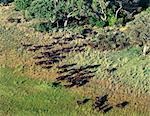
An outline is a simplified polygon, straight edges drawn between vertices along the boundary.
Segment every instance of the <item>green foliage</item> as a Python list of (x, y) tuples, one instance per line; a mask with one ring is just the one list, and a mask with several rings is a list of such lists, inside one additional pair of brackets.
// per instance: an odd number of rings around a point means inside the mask
[(140, 14), (136, 15), (135, 19), (132, 21), (128, 23), (127, 37), (128, 35), (129, 37), (131, 40), (131, 41), (135, 42), (136, 41), (140, 41), (144, 44), (146, 44), (146, 43), (150, 45), (149, 42), (150, 44), (150, 38), (149, 40), (150, 34), (150, 25), (148, 25), (150, 22), (149, 18), (150, 16), (149, 9), (147, 9), (147, 10), (143, 12)]
[[(36, 26), (37, 31), (38, 30), (42, 30), (44, 31), (48, 29), (48, 28), (51, 29), (51, 26), (52, 25), (58, 28), (67, 26), (70, 24), (75, 26), (75, 25), (79, 23), (73, 23), (75, 22), (74, 20), (78, 21), (91, 24), (93, 26), (103, 27), (107, 25), (112, 26), (116, 24), (118, 20), (117, 19), (115, 16), (115, 14), (111, 9), (107, 9), (107, 5), (109, 5), (103, 0), (102, 1), (96, 0), (91, 1), (81, 0), (75, 1), (77, 0), (65, 0), (67, 1), (61, 0), (58, 1), (54, 0), (15, 0), (18, 1), (18, 9), (26, 9), (27, 18), (29, 18), (46, 19), (49, 23), (53, 23), (51, 25), (50, 24), (41, 24), (38, 26)], [(86, 20), (87, 18), (87, 21), (85, 22), (82, 20)], [(49, 25), (50, 27), (50, 28), (46, 26), (47, 25)]]
[(31, 5), (27, 10), (28, 10), (29, 14), (32, 18), (45, 18), (52, 21), (53, 20), (55, 20), (56, 14), (56, 13), (58, 9), (56, 9), (54, 8), (54, 4), (52, 3), (55, 3), (51, 0), (36, 0), (32, 2)]
[(89, 19), (89, 23), (93, 26), (103, 27), (107, 25), (112, 26), (116, 24), (120, 21), (121, 23), (121, 20), (117, 21), (119, 20), (115, 17), (115, 13), (110, 9), (106, 9), (107, 11), (105, 15), (106, 15), (107, 19), (105, 20), (101, 20), (104, 18), (100, 18), (92, 17)]
[[(81, 0), (75, 1), (77, 0), (66, 0), (68, 1), (61, 0), (57, 1), (55, 0), (36, 0), (32, 2), (30, 6), (27, 10), (29, 15), (28, 16), (32, 18), (45, 19), (46, 19), (52, 23), (56, 23), (59, 28), (62, 24), (64, 27), (68, 25), (68, 23), (72, 23), (74, 19), (75, 20), (77, 20), (81, 21), (81, 18), (88, 19), (91, 17), (95, 17), (97, 21), (95, 24), (96, 24), (99, 26), (104, 25), (103, 22), (104, 20), (102, 16), (99, 14), (105, 14), (104, 11), (105, 8), (102, 8), (102, 6), (105, 7), (105, 6), (101, 4), (102, 1), (97, 0), (89, 2), (90, 1)], [(70, 19), (72, 19), (72, 20), (71, 22)], [(102, 19), (103, 21), (101, 21)], [(92, 22), (91, 20), (90, 22)], [(60, 23), (61, 21), (61, 25)]]
[(114, 16), (112, 16), (108, 18), (109, 27), (110, 26), (112, 26), (116, 24), (117, 20), (118, 19)]
[(52, 22), (56, 22), (55, 21), (64, 19), (65, 20), (67, 18), (73, 17), (80, 18), (80, 16), (87, 16), (88, 11), (87, 13), (88, 8), (86, 8), (85, 1), (83, 0), (78, 1), (72, 0), (71, 1), (69, 0), (65, 1), (61, 0), (58, 2), (57, 2), (54, 0), (35, 0), (35, 2), (34, 0), (28, 10), (29, 14), (33, 17), (31, 18), (43, 18), (48, 20)]
[(51, 30), (52, 28), (52, 24), (50, 23), (39, 23), (41, 24), (37, 24), (32, 27), (34, 27), (36, 31), (45, 32), (47, 32)]
[(106, 22), (102, 20), (99, 20), (94, 17), (91, 17), (89, 20), (89, 22), (92, 26), (103, 27), (105, 26)]
[(110, 9), (108, 9), (107, 12), (107, 17), (108, 25), (111, 26), (115, 25), (117, 23), (117, 19), (114, 12)]
[(128, 29), (126, 33), (128, 37), (129, 35), (130, 41), (132, 44), (136, 44), (140, 46), (141, 46), (145, 47), (143, 49), (143, 55), (147, 55), (145, 54), (148, 53), (150, 51), (149, 47), (150, 49), (150, 25), (148, 25), (150, 22), (149, 18), (150, 16), (149, 10), (147, 8), (147, 10), (138, 15), (137, 14), (135, 18), (132, 22), (128, 23)]
[(24, 10), (28, 7), (29, 7), (33, 0), (15, 0), (15, 4), (16, 10)]
[(96, 22), (95, 26), (100, 27), (104, 27), (106, 23), (104, 21), (100, 20), (101, 21), (96, 21)]
[(17, 115), (21, 116), (24, 115), (34, 116), (35, 115), (43, 115), (60, 116), (60, 114), (63, 116), (70, 116), (68, 115), (74, 116), (79, 115), (83, 115), (83, 116), (87, 114), (88, 113), (84, 111), (85, 108), (88, 112), (89, 116), (94, 113), (96, 115), (91, 109), (91, 104), (84, 105), (84, 107), (78, 107), (76, 103), (76, 100), (82, 98), (79, 94), (69, 91), (62, 87), (61, 85), (57, 87), (53, 87), (52, 83), (48, 82), (41, 81), (21, 76), (15, 73), (14, 74), (14, 70), (7, 68), (1, 68), (0, 66), (0, 115), (5, 115), (5, 114), (14, 116)]
[[(26, 15), (27, 13), (26, 18), (34, 19), (32, 18), (41, 19), (46, 19), (52, 25), (57, 28), (69, 26), (75, 26), (80, 24), (79, 22), (83, 22), (82, 24), (90, 24), (93, 26), (103, 27), (106, 26), (113, 26), (113, 25), (126, 23), (128, 19), (125, 12), (120, 13), (119, 9), (117, 13), (116, 9), (117, 11), (117, 5), (110, 6), (111, 2), (108, 2), (108, 0), (15, 0), (15, 5), (17, 10), (25, 10)], [(42, 26), (43, 24), (36, 28), (41, 28), (43, 30), (48, 30), (43, 27), (47, 28), (47, 26)], [(4, 1), (6, 0), (2, 0)]]
[(150, 13), (150, 8), (149, 6), (146, 10), (146, 13)]

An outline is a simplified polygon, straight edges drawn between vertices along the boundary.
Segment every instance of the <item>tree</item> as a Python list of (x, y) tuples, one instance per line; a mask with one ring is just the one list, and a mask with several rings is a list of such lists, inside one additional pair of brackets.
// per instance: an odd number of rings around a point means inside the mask
[(92, 17), (97, 18), (95, 19), (105, 21), (107, 20), (106, 15), (106, 6), (104, 1), (102, 0), (101, 1), (97, 0), (34, 0), (31, 4), (29, 8), (27, 8), (28, 14), (29, 14), (28, 16), (32, 18), (45, 19), (46, 19), (52, 23), (57, 23), (59, 28), (59, 22), (62, 22), (64, 27), (68, 25), (69, 18), (70, 19), (81, 20), (82, 17), (89, 19)]
[(16, 10), (24, 10), (28, 8), (32, 2), (33, 1), (35, 0), (15, 0), (15, 6)]

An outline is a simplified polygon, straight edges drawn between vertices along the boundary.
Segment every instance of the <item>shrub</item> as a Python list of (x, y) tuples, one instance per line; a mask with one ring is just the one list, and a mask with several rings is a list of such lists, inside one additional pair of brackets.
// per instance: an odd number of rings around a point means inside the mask
[(136, 15), (135, 19), (132, 22), (128, 23), (128, 29), (126, 33), (130, 38), (131, 43), (133, 44), (135, 43), (141, 46), (143, 46), (143, 55), (147, 55), (145, 54), (149, 51), (150, 45), (150, 24), (149, 26), (150, 20), (149, 21), (150, 13), (150, 8), (148, 8), (148, 9), (140, 14)]
[(93, 17), (92, 16), (89, 20), (89, 22), (92, 26), (103, 27), (106, 25), (106, 22), (102, 20), (98, 20), (97, 18)]
[(16, 10), (24, 10), (29, 7), (33, 0), (15, 0), (15, 6)]
[[(63, 25), (64, 27), (67, 26), (70, 19), (72, 20), (76, 20), (81, 21), (82, 18), (87, 19), (88, 17), (88, 21), (91, 17), (93, 17), (97, 20), (96, 24), (100, 25), (101, 21), (103, 24), (103, 20), (105, 23), (106, 19), (106, 16), (105, 11), (106, 7), (103, 0), (102, 1), (96, 0), (92, 1), (82, 0), (65, 0), (67, 1), (61, 0), (58, 1), (54, 0), (34, 0), (31, 4), (29, 8), (27, 10), (29, 15), (28, 16), (32, 18), (45, 19), (46, 19), (52, 23), (55, 23), (59, 27)], [(101, 25), (103, 25), (102, 23)]]
[(30, 15), (30, 17), (34, 18), (43, 19), (47, 19), (51, 21), (52, 23), (54, 19), (55, 21), (55, 18), (57, 14), (58, 9), (55, 8), (54, 1), (50, 0), (36, 0), (32, 2), (30, 6), (27, 10), (29, 15)]
[(32, 27), (34, 27), (36, 31), (45, 32), (46, 32), (52, 29), (52, 27), (51, 23), (39, 23), (41, 24), (37, 24)]
[(108, 9), (107, 12), (107, 17), (108, 25), (111, 26), (115, 25), (117, 22), (117, 17), (116, 17), (114, 12), (110, 9)]

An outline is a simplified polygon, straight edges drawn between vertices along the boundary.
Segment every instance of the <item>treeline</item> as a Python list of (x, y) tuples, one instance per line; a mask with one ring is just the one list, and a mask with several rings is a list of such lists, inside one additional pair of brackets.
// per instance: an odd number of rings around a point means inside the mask
[(93, 26), (103, 27), (106, 26), (112, 26), (118, 24), (124, 24), (128, 21), (133, 19), (133, 15), (141, 11), (143, 7), (147, 5), (146, 0), (118, 0), (0, 0), (2, 2), (6, 4), (14, 1), (15, 7), (16, 10), (23, 11), (26, 19), (35, 19), (33, 18), (47, 20), (47, 22), (42, 23), (38, 26), (39, 30), (44, 31), (50, 30), (55, 27), (56, 28), (60, 28), (70, 26), (75, 26), (89, 24)]
[(39, 19), (45, 19), (49, 21), (49, 26), (54, 27), (65, 27), (71, 25), (77, 24), (78, 25), (86, 24), (90, 24), (102, 27), (106, 25), (113, 25), (115, 24), (117, 20), (116, 21), (115, 13), (111, 9), (107, 7), (108, 5), (108, 3), (103, 0), (15, 0), (16, 11), (17, 10), (25, 10), (26, 14), (26, 17), (30, 19), (36, 18)]

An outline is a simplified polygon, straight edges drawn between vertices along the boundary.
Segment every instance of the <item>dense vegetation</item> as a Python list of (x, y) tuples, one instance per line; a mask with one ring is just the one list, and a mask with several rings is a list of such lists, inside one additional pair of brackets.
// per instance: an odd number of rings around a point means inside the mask
[(79, 1), (73, 0), (69, 0), (65, 1), (61, 0), (57, 1), (53, 0), (15, 0), (16, 9), (19, 10), (26, 10), (29, 18), (47, 19), (51, 24), (51, 26), (63, 27), (67, 26), (68, 23), (72, 23), (81, 24), (89, 23), (93, 25), (100, 26), (110, 25), (114, 25), (117, 21), (115, 14), (112, 10), (107, 8), (108, 4), (108, 3), (103, 0), (102, 1), (96, 0), (92, 1), (80, 0)]
[(33, 0), (15, 0), (16, 11), (17, 10), (24, 10), (28, 7), (29, 7)]
[[(80, 25), (89, 24), (93, 26), (103, 27), (106, 26), (112, 26), (118, 24), (124, 25), (126, 22), (132, 19), (134, 14), (141, 11), (141, 6), (143, 8), (142, 9), (148, 7), (147, 2), (135, 1), (130, 2), (126, 0), (124, 1), (104, 0), (65, 0), (67, 1), (61, 0), (15, 0), (16, 11), (17, 10), (24, 10), (26, 18), (31, 19), (35, 19), (33, 18), (46, 20), (46, 24), (45, 21), (40, 24), (36, 26), (36, 29), (41, 31), (50, 30), (55, 27), (57, 28), (69, 26), (75, 26)], [(131, 7), (128, 6), (131, 4)]]
[[(44, 19), (48, 20), (51, 24), (52, 26), (57, 27), (64, 27), (68, 25), (68, 24), (75, 23), (79, 25), (82, 24), (90, 23), (95, 25), (104, 26), (107, 21), (106, 10), (107, 4), (103, 1), (96, 0), (94, 1), (78, 0), (80, 1), (73, 0), (69, 0), (65, 1), (61, 0), (57, 1), (53, 0), (34, 0), (31, 4), (27, 9), (27, 11), (28, 17), (33, 18)], [(17, 0), (16, 1), (16, 8), (19, 9), (17, 6), (17, 3), (19, 7), (20, 6), (17, 2)], [(25, 6), (26, 8), (26, 4), (24, 4)]]

